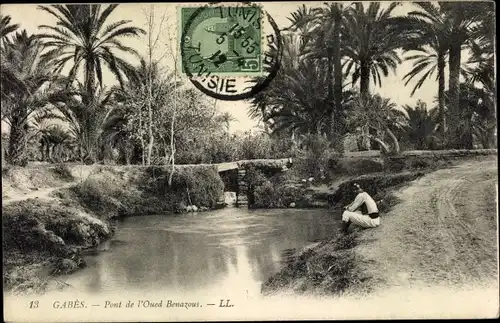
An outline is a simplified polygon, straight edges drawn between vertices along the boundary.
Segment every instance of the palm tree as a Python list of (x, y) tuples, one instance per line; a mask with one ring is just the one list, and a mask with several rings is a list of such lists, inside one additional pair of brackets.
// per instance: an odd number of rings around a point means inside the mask
[(436, 128), (436, 121), (434, 115), (427, 110), (426, 105), (422, 101), (418, 100), (415, 107), (405, 105), (404, 108), (407, 114), (407, 119), (408, 127), (404, 129), (410, 143), (414, 145), (414, 149), (422, 150), (425, 149), (433, 149), (433, 146), (436, 141), (436, 137), (433, 135)]
[(484, 148), (489, 148), (495, 145), (495, 139), (496, 135), (495, 131), (496, 125), (495, 96), (486, 89), (476, 87), (472, 84), (462, 83), (460, 87), (460, 101), (459, 114), (457, 117), (456, 132), (454, 133), (457, 137), (455, 141), (461, 144), (460, 148), (470, 149), (474, 148), (475, 138), (479, 141)]
[(478, 82), (489, 91), (494, 92), (495, 85), (494, 66), (495, 46), (494, 42), (495, 38), (495, 19), (493, 11), (486, 11), (475, 26), (471, 27), (470, 33), (469, 46), (472, 55), (466, 63), (467, 67), (465, 68), (467, 83), (472, 84)]
[[(333, 109), (331, 124), (331, 135), (335, 137), (335, 142), (338, 144), (336, 149), (343, 153), (343, 140), (342, 138), (345, 133), (345, 121), (343, 117), (341, 104), (342, 102), (343, 83), (342, 76), (342, 67), (341, 60), (342, 56), (341, 49), (343, 44), (341, 44), (341, 36), (343, 32), (344, 24), (343, 18), (346, 12), (342, 5), (337, 3), (333, 4), (324, 3), (326, 7), (316, 8), (314, 20), (320, 26), (314, 32), (316, 36), (316, 40), (313, 45), (313, 50), (314, 56), (321, 59), (326, 57), (328, 64), (328, 93), (327, 97), (328, 105)], [(334, 81), (331, 80), (333, 71), (335, 71), (334, 76)]]
[[(462, 49), (468, 42), (471, 36), (473, 29), (485, 14), (490, 14), (492, 7), (491, 3), (485, 2), (459, 2), (455, 3), (441, 2), (440, 6), (445, 13), (449, 26), (449, 87), (448, 89), (450, 113), (451, 121), (449, 126), (453, 126), (449, 135), (449, 140), (450, 148), (460, 148), (461, 144), (458, 140), (461, 136), (461, 131), (456, 127), (460, 122), (460, 83), (461, 63)], [(466, 146), (471, 146), (467, 142)]]
[(142, 29), (127, 25), (132, 21), (122, 20), (106, 25), (106, 21), (119, 4), (108, 5), (103, 11), (101, 5), (92, 5), (62, 5), (38, 6), (39, 9), (48, 13), (57, 19), (57, 26), (40, 25), (40, 28), (48, 31), (39, 35), (49, 50), (43, 56), (55, 59), (55, 71), (59, 72), (70, 62), (74, 63), (69, 72), (69, 78), (74, 80), (79, 70), (83, 66), (84, 78), (84, 89), (88, 93), (87, 97), (90, 101), (96, 89), (96, 77), (99, 85), (103, 86), (102, 72), (104, 63), (122, 85), (124, 81), (124, 76), (129, 75), (133, 69), (131, 64), (119, 57), (116, 53), (138, 55), (136, 50), (122, 43), (122, 39), (139, 36), (146, 33)]
[(285, 34), (284, 39), (284, 46), (282, 64), (277, 76), (269, 86), (251, 99), (253, 106), (251, 112), (255, 116), (262, 117), (264, 122), (268, 124), (273, 131), (287, 133), (291, 136), (309, 133), (318, 133), (323, 134), (328, 132), (332, 110), (327, 107), (328, 70), (326, 61), (306, 58), (300, 55), (300, 38), (295, 34)]
[(102, 135), (105, 123), (114, 108), (113, 100), (113, 91), (105, 88), (100, 88), (90, 97), (83, 84), (76, 81), (76, 86), (72, 87), (72, 91), (61, 96), (60, 102), (53, 105), (62, 115), (61, 119), (65, 121), (69, 124), (69, 131), (71, 135), (77, 141), (79, 150), (78, 154), (81, 161), (87, 163), (94, 163), (102, 158)]
[(2, 40), (9, 34), (15, 31), (19, 28), (19, 24), (10, 24), (11, 18), (9, 15), (5, 16), (0, 14), (0, 37)]
[(1, 49), (2, 64), (1, 81), (2, 120), (6, 122), (10, 127), (7, 161), (14, 165), (25, 165), (27, 161), (25, 153), (28, 138), (29, 120), (34, 113), (48, 108), (49, 104), (59, 102), (59, 95), (62, 90), (61, 85), (62, 77), (53, 73), (53, 64), (41, 56), (43, 47), (36, 36), (30, 35), (24, 30), (15, 34), (13, 38), (5, 41)]
[(423, 84), (429, 78), (436, 72), (436, 78), (438, 81), (438, 110), (440, 118), (440, 127), (444, 133), (446, 131), (445, 90), (445, 77), (446, 57), (449, 47), (449, 23), (444, 11), (438, 6), (430, 2), (417, 2), (413, 4), (419, 9), (408, 13), (409, 17), (405, 18), (405, 23), (410, 24), (408, 29), (412, 35), (412, 41), (407, 43), (404, 49), (408, 51), (416, 51), (421, 52), (407, 57), (406, 60), (414, 60), (413, 69), (403, 77), (406, 86), (416, 75), (422, 75), (411, 92), (412, 96)]
[[(282, 36), (282, 43), (283, 53), (279, 71), (276, 77), (268, 88), (254, 95), (250, 101), (252, 105), (248, 112), (249, 118), (261, 120), (266, 124), (268, 120), (268, 113), (270, 109), (268, 102), (268, 97), (272, 97), (276, 91), (271, 90), (278, 87), (272, 85), (278, 80), (284, 78), (286, 74), (291, 71), (298, 70), (300, 64), (305, 59), (301, 44), (302, 40), (301, 36), (294, 33), (287, 33)], [(271, 48), (272, 51), (275, 48)], [(260, 79), (256, 80), (260, 82)]]
[(398, 22), (398, 20), (391, 16), (398, 3), (391, 3), (386, 10), (380, 8), (380, 2), (371, 2), (366, 10), (362, 2), (356, 2), (347, 11), (347, 15), (345, 15), (345, 28), (342, 37), (343, 41), (342, 46), (348, 59), (346, 63), (346, 75), (352, 72), (352, 83), (355, 84), (359, 79), (360, 83), (360, 90), (362, 95), (367, 95), (369, 91), (370, 78), (372, 78), (375, 84), (381, 85), (381, 74), (386, 77), (391, 69), (394, 72), (398, 65), (402, 62), (396, 50), (402, 47), (406, 42), (406, 35)]
[(303, 5), (296, 10), (296, 11), (291, 13), (291, 17), (287, 17), (291, 24), (290, 26), (284, 29), (284, 31), (291, 31), (297, 33), (300, 38), (299, 48), (301, 52), (305, 52), (310, 43), (310, 42), (314, 40), (311, 33), (316, 26), (316, 24), (314, 21), (314, 9), (309, 8), (308, 9), (304, 3)]
[(53, 162), (64, 162), (70, 157), (71, 153), (71, 146), (73, 142), (73, 139), (70, 133), (64, 129), (61, 125), (52, 125), (45, 129), (44, 130), (40, 139), (40, 148), (42, 155), (42, 160), (46, 161), (45, 160)]
[[(384, 153), (400, 153), (400, 148), (398, 139), (394, 133), (395, 130), (402, 129), (407, 126), (405, 115), (400, 111), (396, 109), (396, 105), (390, 101), (390, 99), (384, 98), (378, 95), (360, 95), (352, 102), (352, 111), (348, 121), (351, 129), (356, 129), (359, 135), (367, 137), (378, 143), (382, 149)], [(385, 140), (386, 134), (394, 144), (392, 150)]]

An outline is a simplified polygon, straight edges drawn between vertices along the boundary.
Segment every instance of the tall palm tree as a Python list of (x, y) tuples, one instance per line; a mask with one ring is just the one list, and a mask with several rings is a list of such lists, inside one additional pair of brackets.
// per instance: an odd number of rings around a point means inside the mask
[(7, 158), (8, 162), (15, 165), (23, 165), (27, 163), (25, 152), (28, 138), (29, 120), (33, 113), (47, 108), (49, 104), (59, 102), (59, 95), (63, 89), (61, 88), (62, 77), (53, 73), (53, 64), (41, 56), (43, 47), (36, 36), (27, 34), (24, 30), (15, 34), (11, 39), (7, 39), (1, 48), (2, 65), (1, 82), (2, 119), (10, 126), (10, 131)]
[(469, 40), (473, 29), (485, 14), (493, 10), (493, 4), (486, 2), (441, 2), (440, 6), (445, 13), (449, 26), (449, 88), (448, 88), (450, 115), (451, 120), (450, 125), (452, 127), (449, 137), (450, 148), (460, 148), (461, 144), (459, 140), (461, 136), (461, 130), (457, 128), (460, 120), (460, 79), (462, 50)]
[(407, 43), (404, 49), (408, 51), (418, 51), (419, 53), (407, 57), (406, 60), (414, 60), (413, 69), (403, 77), (406, 86), (416, 75), (421, 75), (413, 89), (411, 95), (413, 95), (423, 84), (428, 79), (436, 72), (436, 78), (438, 81), (438, 110), (440, 118), (440, 127), (443, 133), (446, 131), (445, 90), (445, 76), (446, 58), (449, 48), (450, 35), (449, 24), (445, 13), (439, 6), (429, 2), (416, 2), (417, 10), (409, 12), (403, 23), (408, 23), (412, 36), (412, 41)]
[(9, 15), (5, 16), (0, 14), (0, 37), (2, 40), (9, 34), (15, 31), (19, 28), (19, 24), (10, 24), (11, 18)]
[[(316, 40), (313, 45), (314, 56), (321, 58), (326, 58), (328, 63), (328, 93), (327, 97), (328, 105), (333, 109), (331, 124), (331, 133), (338, 147), (337, 148), (342, 154), (343, 150), (343, 136), (345, 132), (345, 122), (342, 111), (342, 91), (343, 93), (342, 67), (341, 60), (342, 56), (341, 49), (343, 44), (341, 44), (341, 37), (344, 26), (343, 18), (346, 12), (342, 4), (337, 3), (333, 4), (325, 3), (325, 6), (315, 10), (315, 22), (319, 23), (319, 28), (313, 31), (316, 35)], [(333, 71), (334, 71), (334, 81), (331, 80)]]
[(394, 10), (398, 5), (398, 3), (391, 3), (386, 10), (381, 9), (381, 2), (370, 2), (369, 6), (365, 9), (363, 2), (356, 2), (352, 7), (348, 8), (345, 18), (345, 29), (342, 35), (343, 42), (342, 46), (348, 59), (346, 63), (346, 74), (352, 73), (352, 83), (355, 84), (359, 79), (360, 85), (360, 90), (362, 95), (368, 95), (370, 80), (372, 78), (375, 84), (381, 85), (381, 74), (386, 77), (391, 69), (394, 72), (398, 65), (402, 62), (396, 50), (401, 47), (406, 43), (406, 35), (395, 17), (392, 16)]
[(57, 19), (57, 26), (41, 25), (40, 29), (48, 31), (39, 35), (49, 50), (44, 55), (55, 60), (56, 71), (60, 72), (70, 61), (72, 66), (69, 72), (69, 78), (74, 80), (79, 70), (83, 66), (84, 78), (84, 86), (90, 100), (96, 90), (96, 77), (99, 85), (103, 86), (102, 72), (104, 65), (112, 72), (122, 85), (125, 76), (129, 75), (133, 69), (131, 64), (124, 59), (119, 57), (116, 53), (138, 55), (136, 50), (124, 44), (122, 40), (131, 37), (136, 37), (146, 32), (141, 29), (129, 25), (129, 19), (106, 24), (109, 17), (119, 4), (109, 5), (102, 10), (103, 6), (99, 5), (87, 4), (89, 5), (42, 5), (37, 7)]

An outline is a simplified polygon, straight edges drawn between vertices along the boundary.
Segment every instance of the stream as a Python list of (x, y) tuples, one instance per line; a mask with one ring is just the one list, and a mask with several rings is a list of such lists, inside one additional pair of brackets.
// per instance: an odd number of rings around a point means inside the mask
[(299, 251), (317, 241), (336, 234), (339, 222), (326, 209), (290, 209), (250, 210), (246, 208), (229, 207), (221, 210), (175, 215), (157, 215), (129, 217), (118, 223), (117, 231), (113, 238), (99, 246), (99, 250), (94, 254), (86, 256), (87, 267), (72, 274), (60, 278), (79, 292), (92, 294), (109, 293), (115, 294), (145, 291), (158, 291), (176, 294), (183, 293), (198, 295), (224, 290), (235, 294), (259, 297), (261, 284), (280, 269), (281, 263), (287, 251), (295, 250)]

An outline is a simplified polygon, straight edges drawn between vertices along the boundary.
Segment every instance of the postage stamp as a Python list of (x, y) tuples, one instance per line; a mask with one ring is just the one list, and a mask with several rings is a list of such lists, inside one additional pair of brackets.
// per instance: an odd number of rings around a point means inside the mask
[(270, 14), (257, 5), (246, 3), (240, 4), (210, 4), (199, 6), (183, 6), (178, 9), (178, 20), (180, 55), (180, 63), (177, 69), (199, 90), (208, 96), (221, 100), (232, 101), (244, 100), (252, 97), (267, 87), (276, 76), (280, 68), (283, 49), (280, 29)]
[(262, 13), (260, 7), (255, 5), (222, 6), (184, 7), (180, 8), (179, 29), (183, 38), (185, 53), (182, 62), (182, 70), (184, 74), (188, 70), (196, 72), (201, 70), (212, 75), (225, 76), (254, 76), (261, 75), (263, 71), (262, 56), (262, 34), (261, 21)]

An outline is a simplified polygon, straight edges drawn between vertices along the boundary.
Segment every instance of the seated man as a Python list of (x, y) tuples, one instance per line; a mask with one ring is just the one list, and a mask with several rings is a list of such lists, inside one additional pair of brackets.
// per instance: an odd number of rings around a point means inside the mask
[[(354, 184), (353, 188), (357, 195), (354, 201), (349, 205), (345, 207), (345, 210), (342, 215), (342, 228), (343, 232), (347, 232), (350, 224), (353, 223), (364, 228), (372, 228), (376, 227), (380, 225), (380, 220), (378, 210), (376, 203), (370, 195), (362, 190), (362, 189), (358, 184)], [(368, 214), (363, 215), (359, 209), (361, 206), (365, 206)]]

